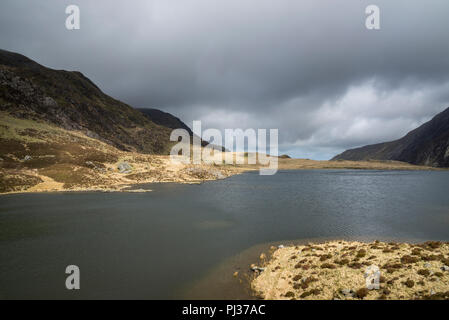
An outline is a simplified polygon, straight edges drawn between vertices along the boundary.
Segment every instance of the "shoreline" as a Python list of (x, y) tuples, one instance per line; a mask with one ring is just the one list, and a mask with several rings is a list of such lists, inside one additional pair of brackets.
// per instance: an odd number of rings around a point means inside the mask
[(84, 188), (80, 187), (67, 189), (62, 187), (48, 189), (36, 190), (33, 187), (25, 190), (4, 192), (0, 192), (0, 196), (4, 195), (25, 194), (38, 194), (43, 193), (47, 194), (56, 193), (65, 193), (88, 192), (113, 193), (143, 193), (150, 192), (154, 191), (150, 189), (146, 189), (138, 188), (134, 189), (132, 188), (152, 184), (160, 184), (171, 183), (189, 185), (201, 184), (202, 183), (212, 181), (222, 180), (232, 176), (252, 171), (254, 170), (246, 170), (244, 171), (237, 172), (223, 178), (209, 179), (196, 180), (196, 179), (189, 180), (169, 181), (150, 181), (138, 182), (127, 184), (120, 184), (112, 185), (109, 187), (88, 187)]
[[(289, 300), (294, 299), (320, 300), (403, 299), (449, 299), (449, 242), (415, 240), (405, 241), (404, 240), (385, 242), (374, 240), (370, 239), (354, 240), (319, 239), (288, 241), (283, 245), (279, 242), (264, 245), (266, 250), (261, 253), (259, 259), (255, 259), (249, 268), (254, 273), (250, 285), (254, 295), (262, 299), (275, 300)], [(364, 274), (367, 268), (372, 265), (378, 266), (380, 273), (380, 284), (379, 289), (367, 290)]]
[[(279, 240), (260, 243), (251, 245), (237, 253), (227, 257), (207, 271), (204, 275), (184, 287), (177, 295), (177, 299), (198, 300), (204, 299), (213, 300), (237, 300), (241, 299), (246, 300), (257, 300), (262, 299), (252, 288), (252, 282), (258, 274), (253, 271), (250, 267), (254, 264), (261, 267), (269, 263), (273, 252), (272, 247), (285, 246), (305, 245), (309, 243), (323, 243), (335, 241), (341, 241), (342, 238), (330, 237), (315, 237), (290, 240)], [(391, 237), (387, 238), (383, 237), (382, 241), (394, 242), (423, 243), (425, 239), (400, 239)], [(367, 243), (374, 241), (377, 237), (344, 237), (345, 241), (355, 241)]]
[[(131, 174), (139, 176), (134, 180), (130, 180), (130, 175), (121, 175), (111, 169), (117, 164), (110, 164), (106, 167), (112, 172), (107, 172), (108, 176), (103, 175), (101, 180), (102, 184), (67, 188), (65, 187), (63, 182), (57, 182), (51, 177), (36, 173), (36, 170), (21, 171), (20, 173), (40, 180), (40, 182), (26, 189), (0, 192), (0, 195), (35, 193), (87, 192), (150, 192), (151, 190), (142, 189), (138, 191), (129, 188), (141, 186), (146, 184), (155, 183), (199, 184), (203, 182), (221, 180), (236, 175), (259, 170), (259, 167), (252, 165), (223, 165), (219, 166), (209, 165), (199, 165), (195, 166), (189, 165), (170, 165), (167, 156), (152, 156), (159, 158), (159, 161), (164, 161), (164, 167), (157, 177), (151, 176), (151, 178), (145, 176), (148, 171), (142, 170)], [(390, 171), (448, 171), (448, 168), (439, 168), (413, 165), (406, 163), (391, 161), (335, 161), (319, 160), (297, 159), (279, 159), (279, 171), (302, 170), (352, 170), (369, 171), (373, 170)]]

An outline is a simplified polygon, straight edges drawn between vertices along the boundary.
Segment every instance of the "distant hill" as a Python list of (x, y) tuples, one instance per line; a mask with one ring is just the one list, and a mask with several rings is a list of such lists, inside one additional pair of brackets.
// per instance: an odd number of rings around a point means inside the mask
[(440, 167), (449, 167), (449, 108), (437, 115), (428, 122), (413, 130), (403, 137), (394, 141), (375, 144), (353, 149), (347, 150), (331, 159), (334, 160), (394, 160), (406, 162), (413, 164)]
[(221, 171), (217, 169), (205, 172), (192, 170), (185, 166), (173, 165), (168, 157), (160, 156), (169, 154), (171, 148), (176, 142), (170, 141), (170, 134), (174, 128), (184, 128), (193, 136), (192, 131), (179, 119), (168, 113), (153, 109), (138, 110), (105, 94), (91, 81), (81, 73), (47, 68), (22, 55), (0, 49), (0, 193), (6, 192), (72, 190), (120, 190), (131, 184), (167, 181), (175, 182), (195, 181), (226, 176), (232, 171)]
[(24, 119), (44, 121), (58, 126), (64, 129), (81, 131), (90, 137), (98, 139), (122, 150), (156, 154), (168, 154), (172, 143), (169, 139), (173, 126), (187, 127), (180, 120), (162, 111), (154, 110), (147, 116), (132, 107), (105, 94), (91, 81), (81, 73), (76, 71), (54, 70), (43, 66), (22, 55), (0, 49), (0, 110), (20, 119)]
[(136, 108), (141, 112), (147, 116), (151, 121), (161, 126), (173, 129), (178, 129), (178, 128), (187, 130), (192, 137), (193, 134), (192, 130), (183, 122), (178, 118), (169, 113), (156, 109), (150, 108), (152, 109), (142, 108)]
[[(184, 129), (188, 132), (191, 137), (193, 137), (193, 131), (182, 121), (178, 118), (169, 113), (156, 109), (136, 108), (141, 112), (153, 122), (164, 127), (172, 129)], [(224, 147), (217, 145), (209, 144), (209, 142), (202, 140), (201, 144), (203, 147), (208, 145), (213, 148), (217, 150), (226, 151)]]

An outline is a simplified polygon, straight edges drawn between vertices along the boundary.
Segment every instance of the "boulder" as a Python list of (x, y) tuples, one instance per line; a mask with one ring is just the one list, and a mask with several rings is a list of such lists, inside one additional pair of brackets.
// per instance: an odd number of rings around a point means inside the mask
[(117, 169), (118, 169), (120, 173), (130, 173), (132, 170), (131, 164), (130, 166), (129, 163), (125, 162), (121, 162), (120, 164), (119, 162)]
[(253, 272), (261, 272), (265, 271), (265, 268), (252, 265), (250, 268)]
[(348, 298), (353, 297), (355, 296), (355, 292), (351, 289), (342, 289), (341, 291), (341, 295), (342, 294), (346, 297)]
[(208, 179), (212, 178), (217, 179), (223, 179), (227, 177), (219, 170), (211, 168), (193, 167), (189, 168), (187, 168), (186, 171), (187, 173), (201, 179)]
[(86, 161), (85, 164), (90, 168), (96, 168), (95, 164), (91, 161)]

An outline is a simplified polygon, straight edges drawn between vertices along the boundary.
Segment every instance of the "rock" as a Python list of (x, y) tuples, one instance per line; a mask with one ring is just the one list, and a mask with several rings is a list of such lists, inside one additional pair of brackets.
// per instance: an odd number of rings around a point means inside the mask
[(433, 289), (430, 290), (430, 295), (432, 295), (436, 294), (436, 291)]
[(94, 163), (91, 161), (86, 161), (85, 163), (88, 167), (95, 168), (96, 167)]
[(237, 271), (233, 273), (233, 277), (237, 277), (239, 273), (238, 271)]
[(254, 272), (261, 272), (265, 271), (265, 268), (256, 266), (255, 265), (251, 265), (250, 269)]
[(431, 266), (431, 264), (429, 263), (425, 263), (424, 266), (426, 268), (430, 268)]
[(345, 297), (350, 298), (348, 297), (353, 297), (355, 296), (355, 292), (351, 289), (342, 289), (341, 292)]
[(195, 167), (191, 167), (186, 170), (187, 173), (201, 179), (208, 179), (212, 178), (217, 179), (223, 179), (227, 177), (219, 170), (211, 168)]
[(282, 244), (277, 247), (280, 249), (284, 248), (284, 244), (283, 246)]
[(4, 159), (0, 157), (0, 161), (4, 161)]
[(52, 98), (47, 96), (45, 97), (44, 97), (42, 102), (44, 106), (49, 107), (56, 107), (57, 105), (56, 101)]
[(132, 171), (132, 167), (128, 164), (130, 163), (125, 162), (121, 162), (118, 166), (119, 167), (117, 167), (120, 173), (130, 173)]
[(341, 292), (344, 296), (345, 294), (345, 296), (350, 294), (352, 290), (348, 289), (342, 289)]
[(24, 161), (28, 161), (32, 159), (33, 158), (29, 155), (26, 155), (23, 160)]
[(443, 267), (441, 267), (441, 270), (445, 271), (449, 271), (449, 266), (443, 265)]
[(261, 259), (259, 260), (263, 260), (266, 259), (266, 255), (263, 253), (262, 253), (259, 258)]

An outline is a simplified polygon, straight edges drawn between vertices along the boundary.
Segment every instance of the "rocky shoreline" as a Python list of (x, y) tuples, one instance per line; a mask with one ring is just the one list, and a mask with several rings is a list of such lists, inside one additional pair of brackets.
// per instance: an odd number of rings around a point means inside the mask
[(146, 192), (151, 191), (138, 187), (146, 184), (167, 182), (189, 184), (195, 184), (207, 181), (222, 179), (248, 170), (230, 166), (224, 166), (172, 164), (168, 156), (132, 154), (125, 154), (124, 160), (120, 160), (115, 163), (87, 163), (88, 168), (69, 164), (57, 170), (49, 171), (35, 169), (5, 170), (0, 169), (0, 176), (4, 185), (0, 190), (0, 194), (64, 192)]
[[(233, 153), (234, 164), (228, 164), (219, 161), (215, 164), (195, 164), (173, 162), (168, 155), (149, 154), (132, 151), (124, 151), (97, 139), (90, 137), (83, 132), (66, 130), (48, 123), (17, 118), (0, 111), (0, 194), (17, 193), (28, 193), (72, 191), (124, 191), (131, 185), (135, 185), (162, 182), (193, 183), (221, 179), (244, 172), (260, 169), (258, 165), (248, 164), (248, 153)], [(418, 166), (396, 161), (318, 161), (306, 159), (292, 159), (282, 155), (278, 160), (278, 170), (345, 169), (390, 170), (442, 170), (438, 168)], [(224, 153), (217, 152), (217, 160), (224, 159)]]
[[(209, 181), (222, 179), (245, 172), (259, 170), (259, 166), (246, 164), (240, 165), (176, 164), (171, 162), (169, 156), (141, 154), (114, 150), (117, 156), (116, 162), (102, 162), (86, 161), (80, 164), (60, 164), (47, 168), (26, 168), (27, 162), (38, 160), (30, 156), (22, 161), (25, 167), (20, 169), (4, 169), (0, 164), (0, 177), (2, 181), (0, 188), (0, 194), (56, 192), (86, 192), (90, 191), (103, 192), (137, 192), (128, 190), (130, 186), (137, 186), (150, 183), (158, 183), (167, 182), (189, 184), (194, 184)], [(334, 169), (369, 170), (409, 170), (440, 171), (440, 168), (417, 166), (399, 162), (383, 161), (319, 161), (304, 159), (287, 159), (279, 158), (279, 170), (330, 170)]]
[(449, 243), (430, 241), (421, 244), (377, 241), (369, 242), (336, 240), (320, 243), (313, 243), (298, 245), (271, 247), (268, 258), (264, 253), (260, 257), (260, 261), (249, 268), (255, 273), (250, 285), (254, 293), (262, 299), (275, 300), (279, 299), (288, 300), (302, 299), (315, 300), (356, 300), (367, 299), (371, 300), (380, 299), (399, 300), (430, 299), (449, 299)]

